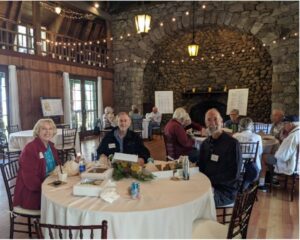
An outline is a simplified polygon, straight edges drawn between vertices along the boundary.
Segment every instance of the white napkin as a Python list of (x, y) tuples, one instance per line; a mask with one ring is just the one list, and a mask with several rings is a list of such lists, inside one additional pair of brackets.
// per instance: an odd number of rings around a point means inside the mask
[(112, 203), (120, 197), (120, 195), (116, 192), (116, 188), (111, 187), (107, 187), (102, 190), (100, 194), (100, 198), (109, 203)]

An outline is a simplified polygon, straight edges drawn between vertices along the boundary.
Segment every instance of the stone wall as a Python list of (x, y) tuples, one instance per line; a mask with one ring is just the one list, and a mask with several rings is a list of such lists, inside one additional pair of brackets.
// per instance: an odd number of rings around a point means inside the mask
[[(281, 107), (289, 114), (298, 114), (298, 86), (299, 82), (298, 75), (299, 64), (298, 59), (299, 52), (298, 37), (299, 6), (297, 2), (250, 2), (207, 2), (204, 10), (201, 6), (202, 2), (197, 2), (195, 18), (196, 40), (200, 45), (200, 55), (192, 62), (187, 58), (186, 47), (190, 41), (192, 29), (191, 2), (181, 2), (153, 3), (147, 7), (147, 11), (152, 17), (153, 24), (150, 32), (144, 38), (134, 33), (134, 16), (140, 9), (133, 9), (113, 17), (112, 28), (113, 42), (114, 64), (114, 98), (116, 111), (128, 110), (131, 104), (137, 104), (141, 109), (143, 102), (153, 101), (153, 91), (158, 90), (174, 90), (176, 106), (184, 105), (188, 107), (198, 101), (197, 97), (188, 100), (182, 97), (181, 92), (194, 87), (204, 90), (210, 85), (213, 89), (222, 89), (225, 84), (230, 88), (237, 87), (250, 87), (249, 106), (251, 112), (250, 116), (258, 120), (266, 121), (272, 108)], [(163, 21), (163, 26), (159, 25)], [(190, 14), (186, 15), (187, 10)], [(172, 21), (173, 16), (176, 20)], [(130, 37), (126, 36), (131, 33)]]
[[(222, 93), (224, 89), (239, 88), (249, 88), (248, 111), (248, 116), (252, 118), (256, 121), (268, 121), (270, 115), (272, 79), (272, 62), (269, 54), (259, 41), (252, 36), (227, 29), (215, 29), (212, 27), (206, 27), (208, 29), (197, 33), (196, 41), (201, 43), (199, 57), (192, 59), (186, 56), (187, 52), (186, 47), (191, 40), (190, 34), (184, 34), (178, 37), (174, 40), (167, 40), (162, 43), (149, 60), (144, 72), (144, 90), (143, 101), (154, 103), (154, 91), (163, 90), (173, 90), (174, 94), (174, 108), (184, 106), (188, 111), (194, 105), (205, 100), (216, 100), (227, 105), (227, 95)], [(222, 92), (219, 94), (199, 94), (199, 92), (207, 92), (210, 86), (213, 92)], [(184, 94), (184, 92), (190, 92), (194, 88), (196, 94)], [(203, 36), (208, 36), (203, 40), (201, 40)]]

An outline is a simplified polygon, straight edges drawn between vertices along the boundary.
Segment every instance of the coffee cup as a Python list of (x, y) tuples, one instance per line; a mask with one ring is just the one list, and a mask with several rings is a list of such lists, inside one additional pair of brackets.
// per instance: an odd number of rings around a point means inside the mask
[(66, 182), (67, 180), (68, 174), (63, 172), (64, 173), (59, 172), (58, 175), (59, 180), (63, 182)]

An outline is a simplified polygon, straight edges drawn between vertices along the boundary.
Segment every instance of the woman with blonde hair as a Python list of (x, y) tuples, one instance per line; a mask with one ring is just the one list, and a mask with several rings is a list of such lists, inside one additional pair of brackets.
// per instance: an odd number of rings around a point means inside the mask
[(35, 125), (33, 129), (33, 135), (35, 139), (27, 144), (20, 155), (19, 164), (19, 169), (14, 194), (14, 198), (13, 203), (14, 207), (35, 210), (39, 210), (41, 203), (41, 185), (45, 178), (55, 169), (56, 165), (61, 164), (57, 151), (54, 146), (54, 144), (50, 140), (56, 135), (57, 131), (56, 127), (52, 119), (40, 119)]
[(164, 129), (164, 133), (166, 142), (167, 151), (169, 156), (174, 159), (178, 159), (182, 155), (187, 155), (192, 162), (197, 162), (199, 157), (199, 152), (195, 147), (194, 149), (195, 142), (186, 132), (184, 128), (187, 123), (188, 125), (191, 121), (188, 114), (184, 108), (177, 108), (173, 114), (173, 118), (168, 122)]

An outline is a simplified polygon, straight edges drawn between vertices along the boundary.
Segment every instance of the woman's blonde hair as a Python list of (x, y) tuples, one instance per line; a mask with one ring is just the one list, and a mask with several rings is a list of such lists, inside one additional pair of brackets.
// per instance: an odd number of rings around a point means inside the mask
[(39, 135), (41, 126), (45, 123), (46, 123), (50, 124), (53, 129), (53, 135), (54, 137), (57, 133), (57, 129), (55, 124), (53, 120), (49, 118), (45, 119), (42, 119), (38, 120), (33, 129), (33, 135), (34, 137), (38, 137)]
[(179, 108), (177, 108), (174, 112), (173, 114), (173, 118), (180, 121), (181, 122), (185, 120), (186, 119), (186, 115), (187, 113), (185, 109), (181, 107)]

